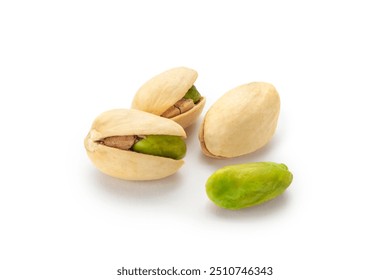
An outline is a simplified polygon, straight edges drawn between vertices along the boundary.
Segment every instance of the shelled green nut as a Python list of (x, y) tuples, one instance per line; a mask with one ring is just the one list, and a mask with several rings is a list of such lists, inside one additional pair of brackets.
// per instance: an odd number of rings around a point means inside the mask
[(227, 166), (218, 170), (209, 177), (206, 183), (206, 192), (211, 201), (220, 207), (234, 210), (249, 207), (263, 203), (272, 199), (282, 194), (291, 183), (293, 178), (292, 174), (288, 169), (286, 165), (269, 162), (258, 162), (254, 163), (250, 163)]

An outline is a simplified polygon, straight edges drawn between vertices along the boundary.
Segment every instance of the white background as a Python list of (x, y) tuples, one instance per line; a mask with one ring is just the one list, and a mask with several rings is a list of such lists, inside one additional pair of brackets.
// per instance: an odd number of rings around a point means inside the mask
[[(390, 279), (389, 262), (389, 199), (390, 193), (389, 172), (390, 144), (389, 129), (390, 19), (387, 1), (77, 1), (0, 1), (0, 131), (1, 135), (0, 244), (0, 279), (133, 279), (137, 277), (116, 277), (116, 269), (123, 267), (162, 268), (196, 268), (209, 271), (210, 266), (273, 266), (275, 275), (266, 277), (240, 276), (233, 279)], [(211, 160), (201, 154), (197, 137), (200, 120), (188, 130), (186, 164), (174, 176), (154, 182), (127, 182), (108, 177), (97, 171), (86, 156), (82, 143), (94, 118), (106, 109), (129, 107), (134, 93), (148, 78), (177, 65), (197, 69), (199, 75), (196, 86), (207, 99), (205, 111), (224, 93), (235, 86), (254, 81), (266, 81), (274, 84), (281, 96), (282, 107), (277, 132), (267, 147), (253, 154), (230, 160)], [(205, 181), (217, 169), (225, 165), (253, 161), (285, 162), (294, 175), (294, 182), (282, 196), (260, 206), (240, 211), (229, 211), (218, 208), (209, 201), (204, 190)], [(203, 274), (199, 279), (217, 279), (233, 277), (213, 277)], [(175, 277), (182, 280), (196, 277)], [(138, 279), (157, 279), (143, 276)]]

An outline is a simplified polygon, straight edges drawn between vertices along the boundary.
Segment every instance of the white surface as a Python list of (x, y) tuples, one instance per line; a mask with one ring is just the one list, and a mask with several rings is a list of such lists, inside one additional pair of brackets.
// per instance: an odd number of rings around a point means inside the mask
[[(389, 279), (389, 161), (390, 155), (389, 118), (390, 65), (389, 18), (385, 1), (236, 1), (16, 1), (2, 1), (0, 5), (0, 77), (1, 167), (0, 211), (2, 229), (0, 233), (1, 279), (116, 279), (116, 269), (123, 267), (164, 268), (174, 267), (207, 270), (212, 266), (272, 266), (275, 274), (268, 279)], [(198, 70), (197, 88), (207, 99), (206, 110), (225, 92), (235, 86), (252, 81), (272, 82), (280, 93), (282, 105), (278, 129), (271, 143), (263, 150), (247, 156), (225, 161), (208, 159), (201, 154), (197, 138), (200, 121), (188, 130), (186, 165), (174, 176), (160, 181), (146, 182), (126, 182), (107, 177), (94, 168), (85, 154), (83, 140), (95, 116), (107, 109), (130, 106), (133, 94), (141, 84), (159, 72), (175, 66), (187, 66)], [(294, 175), (293, 183), (283, 196), (261, 206), (234, 212), (219, 209), (206, 198), (204, 185), (209, 175), (221, 166), (250, 161), (273, 161), (286, 163)], [(256, 279), (249, 276), (241, 276), (234, 279)], [(211, 278), (203, 273), (202, 279)]]

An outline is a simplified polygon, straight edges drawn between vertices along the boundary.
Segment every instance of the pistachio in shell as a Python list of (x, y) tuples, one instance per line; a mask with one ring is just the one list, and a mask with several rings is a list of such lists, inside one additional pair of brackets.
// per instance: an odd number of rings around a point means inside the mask
[(140, 87), (134, 96), (131, 107), (140, 110), (171, 119), (178, 123), (184, 128), (189, 126), (194, 123), (199, 116), (200, 116), (205, 105), (205, 98), (201, 96), (194, 84), (198, 75), (196, 71), (192, 69), (184, 67), (176, 67), (161, 73), (152, 78)]
[(256, 162), (226, 166), (213, 173), (208, 179), (206, 183), (206, 192), (208, 197), (217, 205), (223, 208), (234, 210), (249, 207), (260, 204), (273, 199), (283, 193), (292, 182), (293, 176), (285, 164), (280, 164), (272, 162)]
[(97, 168), (104, 173), (113, 177), (128, 180), (151, 180), (163, 178), (173, 174), (183, 165), (184, 161), (182, 160), (186, 151), (184, 139), (186, 136), (184, 129), (174, 121), (145, 112), (133, 109), (114, 109), (103, 113), (95, 119), (89, 132), (84, 141), (85, 148), (90, 159)]
[(265, 146), (270, 140), (276, 130), (280, 107), (280, 100), (279, 95), (274, 86), (268, 83), (260, 82), (254, 82), (239, 86), (227, 92), (213, 104), (206, 114), (201, 125), (199, 132), (199, 139), (202, 150), (205, 155), (216, 158), (231, 158), (251, 153)]

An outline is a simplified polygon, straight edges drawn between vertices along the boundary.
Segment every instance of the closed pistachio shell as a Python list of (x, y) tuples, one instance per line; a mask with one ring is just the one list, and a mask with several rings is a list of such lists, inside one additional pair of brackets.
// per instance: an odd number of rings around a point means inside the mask
[(279, 95), (274, 86), (268, 83), (260, 82), (255, 82), (239, 86), (229, 91), (214, 103), (205, 116), (199, 131), (199, 139), (203, 153), (208, 156), (219, 158), (229, 158), (244, 155), (255, 151), (261, 148), (267, 144), (275, 132), (280, 109), (280, 100)]
[(224, 167), (218, 170), (210, 176), (206, 183), (206, 192), (209, 198), (217, 205), (223, 208), (230, 209), (239, 209), (249, 207), (263, 203), (272, 199), (282, 194), (291, 183), (293, 179), (293, 175), (288, 169), (286, 165), (269, 162), (257, 162), (251, 163), (232, 165)]
[(151, 180), (163, 178), (173, 174), (183, 165), (184, 161), (170, 158), (139, 153), (129, 150), (120, 149), (102, 144), (102, 139), (109, 137), (134, 135), (138, 136), (157, 135), (166, 135), (186, 137), (184, 129), (174, 121), (144, 112), (132, 109), (115, 109), (103, 113), (97, 117), (93, 123), (90, 131), (84, 141), (85, 148), (90, 159), (99, 170), (108, 175), (118, 178), (128, 180)]
[[(140, 110), (160, 116), (181, 99), (185, 96), (188, 91), (194, 84), (198, 75), (196, 71), (192, 69), (184, 67), (176, 67), (163, 72), (152, 78), (140, 87), (134, 96), (131, 107)], [(203, 96), (200, 101), (196, 103), (192, 109), (171, 119), (178, 123), (185, 128), (192, 124), (200, 115), (205, 105), (205, 99)]]

